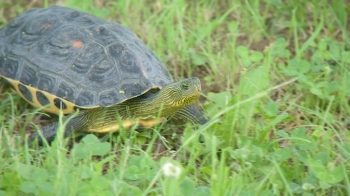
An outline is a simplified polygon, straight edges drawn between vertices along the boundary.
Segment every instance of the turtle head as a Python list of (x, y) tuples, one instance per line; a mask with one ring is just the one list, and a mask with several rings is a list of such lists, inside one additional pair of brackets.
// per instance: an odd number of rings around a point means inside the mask
[(197, 78), (187, 78), (189, 79), (185, 79), (178, 82), (171, 83), (161, 89), (156, 99), (160, 99), (164, 105), (165, 106), (174, 107), (178, 108), (179, 107), (185, 107), (192, 104), (197, 101), (200, 96), (201, 89), (201, 85), (199, 79)]
[(195, 77), (191, 78), (185, 79), (178, 82), (171, 83), (163, 87), (152, 101), (152, 103), (158, 105), (160, 110), (162, 110), (162, 116), (168, 116), (173, 114), (177, 111), (196, 102), (200, 96), (201, 91), (201, 87), (200, 80)]

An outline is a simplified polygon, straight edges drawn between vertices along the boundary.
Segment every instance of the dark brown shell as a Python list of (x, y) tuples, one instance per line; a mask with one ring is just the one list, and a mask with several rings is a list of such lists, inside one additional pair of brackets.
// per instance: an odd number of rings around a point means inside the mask
[(130, 30), (120, 24), (103, 20), (86, 13), (59, 6), (54, 6), (46, 9), (32, 9), (21, 14), (8, 23), (8, 25), (0, 29), (0, 75), (4, 77), (45, 92), (84, 108), (100, 106), (104, 107), (114, 105), (126, 100), (143, 94), (152, 88), (161, 88), (166, 84), (174, 81), (166, 68), (149, 48)]

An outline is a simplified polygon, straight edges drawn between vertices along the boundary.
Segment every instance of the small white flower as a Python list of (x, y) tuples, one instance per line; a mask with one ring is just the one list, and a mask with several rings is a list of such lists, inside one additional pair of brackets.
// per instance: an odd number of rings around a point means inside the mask
[(169, 162), (167, 163), (162, 166), (162, 171), (163, 169), (164, 176), (168, 177), (172, 177), (177, 178), (181, 175), (181, 168)]
[(302, 189), (307, 191), (311, 190), (315, 188), (312, 184), (308, 183), (303, 183), (302, 188)]

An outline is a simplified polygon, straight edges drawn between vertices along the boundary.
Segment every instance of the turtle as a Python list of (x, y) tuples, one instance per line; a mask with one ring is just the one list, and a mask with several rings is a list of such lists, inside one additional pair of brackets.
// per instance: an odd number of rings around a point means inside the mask
[[(105, 20), (84, 12), (69, 8), (55, 5), (47, 8), (33, 8), (20, 14), (0, 29), (0, 81), (6, 83), (28, 102), (35, 107), (41, 108), (45, 112), (56, 114), (63, 114), (64, 132), (65, 138), (75, 132), (107, 133), (120, 131), (122, 129), (129, 129), (134, 126), (138, 128), (150, 128), (164, 121), (171, 119), (176, 124), (182, 124), (188, 122), (195, 124), (204, 124), (208, 121), (203, 114), (195, 105), (201, 95), (201, 84), (199, 79), (195, 77), (175, 81), (166, 67), (133, 31), (119, 23)], [(59, 122), (55, 122), (42, 127), (30, 137), (31, 141), (53, 141), (57, 133)]]

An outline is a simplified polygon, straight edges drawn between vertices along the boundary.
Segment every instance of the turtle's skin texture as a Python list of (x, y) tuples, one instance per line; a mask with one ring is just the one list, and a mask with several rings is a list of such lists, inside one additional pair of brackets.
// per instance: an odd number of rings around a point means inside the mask
[[(175, 82), (167, 69), (149, 48), (130, 30), (120, 24), (100, 19), (86, 13), (59, 6), (53, 6), (45, 9), (32, 9), (22, 13), (0, 29), (0, 77), (2, 81), (8, 84), (29, 103), (36, 107), (42, 107), (44, 111), (57, 114), (61, 112), (68, 116), (63, 119), (65, 125), (65, 135), (69, 135), (73, 131), (108, 132), (118, 131), (121, 127), (128, 128), (134, 125), (145, 127), (151, 127), (161, 122), (167, 117), (171, 117), (176, 122), (180, 124), (187, 122), (202, 124), (208, 122), (194, 105), (200, 96), (201, 88), (198, 78), (190, 78)], [(41, 129), (44, 137), (49, 141), (53, 140), (57, 132), (58, 124), (54, 123)], [(40, 140), (38, 132), (31, 138)]]

